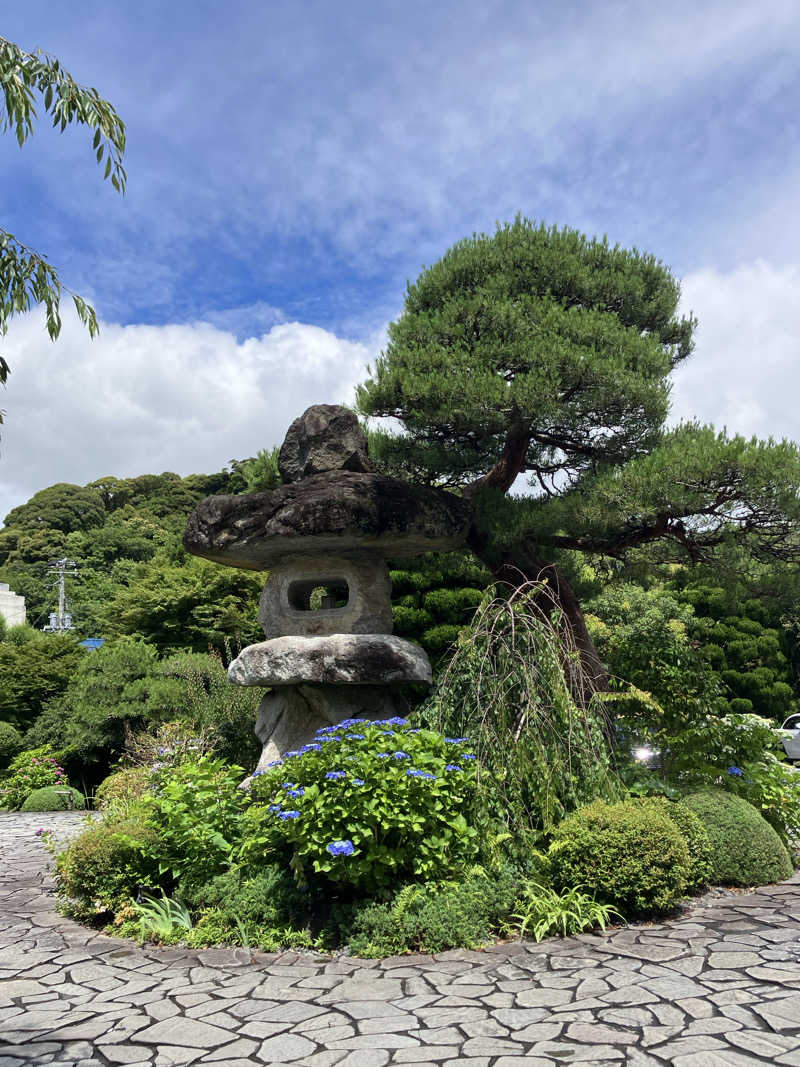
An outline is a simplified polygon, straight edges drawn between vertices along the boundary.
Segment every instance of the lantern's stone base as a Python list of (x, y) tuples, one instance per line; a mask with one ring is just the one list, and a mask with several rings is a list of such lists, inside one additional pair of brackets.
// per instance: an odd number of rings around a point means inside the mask
[[(312, 741), (317, 730), (323, 727), (337, 724), (348, 718), (383, 719), (405, 714), (408, 709), (406, 703), (395, 689), (384, 686), (304, 685), (280, 687), (266, 694), (259, 707), (256, 725), (256, 734), (263, 747), (256, 771), (264, 771), (273, 760), (282, 759), (287, 752), (300, 750), (302, 746)], [(249, 777), (243, 785), (249, 784)]]

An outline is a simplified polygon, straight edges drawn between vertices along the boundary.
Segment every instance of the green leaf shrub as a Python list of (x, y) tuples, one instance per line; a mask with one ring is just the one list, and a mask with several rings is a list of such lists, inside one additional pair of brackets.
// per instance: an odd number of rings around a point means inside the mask
[(455, 947), (476, 948), (487, 942), (495, 931), (507, 923), (516, 902), (521, 875), (514, 867), (506, 866), (498, 872), (487, 872), (480, 868), (473, 869), (459, 882), (429, 882), (404, 886), (388, 903), (370, 902), (360, 908), (353, 919), (349, 942), (352, 954), (366, 958), (373, 958), (413, 951), (432, 953)]
[(478, 854), (479, 842), (475, 822), (477, 763), (465, 738), (446, 738), (431, 729), (412, 729), (405, 719), (394, 718), (378, 722), (354, 719), (318, 731), (315, 741), (253, 779), (251, 790), (254, 803), (247, 812), (242, 859), (249, 865), (261, 863), (262, 857), (288, 858), (299, 879), (319, 874), (329, 881), (347, 883), (365, 892), (380, 893), (408, 879), (445, 878), (466, 868)]
[(94, 798), (95, 809), (102, 810), (134, 800), (146, 792), (149, 782), (149, 775), (146, 768), (133, 766), (121, 769), (106, 777), (97, 788)]
[(242, 815), (248, 796), (238, 787), (244, 773), (241, 767), (225, 765), (224, 761), (205, 755), (194, 761), (166, 767), (155, 773), (149, 790), (137, 801), (151, 835), (142, 846), (142, 855), (155, 865), (160, 875), (188, 885), (204, 881), (221, 873), (229, 864), (244, 827)]
[[(64, 810), (70, 810), (70, 805), (67, 797), (60, 795), (59, 790), (54, 786), (45, 786), (32, 791), (23, 803), (20, 810), (24, 812), (44, 812)], [(86, 800), (82, 793), (76, 789), (69, 788), (72, 798), (72, 810), (84, 810), (86, 806)], [(61, 788), (62, 793), (66, 786)]]
[(22, 734), (10, 723), (4, 721), (0, 723), (0, 770), (5, 769), (10, 763), (24, 748)]
[(682, 802), (700, 818), (710, 838), (712, 849), (711, 881), (715, 884), (749, 886), (773, 883), (789, 877), (793, 869), (789, 854), (775, 831), (751, 804), (744, 799), (721, 789), (711, 789), (687, 795)]
[(612, 804), (597, 801), (573, 813), (555, 828), (549, 852), (553, 882), (557, 889), (579, 888), (592, 895), (599, 901), (617, 907), (626, 917), (663, 913), (672, 909), (684, 894), (690, 877), (690, 858), (686, 840), (673, 820), (646, 800), (629, 800)]
[(65, 902), (66, 910), (75, 917), (90, 922), (126, 907), (141, 889), (157, 891), (162, 887), (157, 865), (149, 856), (158, 848), (157, 832), (145, 824), (142, 813), (129, 809), (123, 818), (92, 823), (56, 858), (56, 873), (59, 894)]
[(68, 785), (65, 771), (57, 762), (49, 745), (45, 745), (38, 748), (24, 751), (12, 760), (6, 778), (0, 781), (0, 788), (3, 792), (3, 803), (11, 810), (19, 810), (29, 795), (35, 790), (45, 786), (53, 786)]

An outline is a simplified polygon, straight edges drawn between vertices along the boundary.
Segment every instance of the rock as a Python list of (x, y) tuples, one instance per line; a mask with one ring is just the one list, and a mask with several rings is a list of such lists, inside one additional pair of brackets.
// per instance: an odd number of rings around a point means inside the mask
[(351, 686), (358, 685), (390, 685), (417, 682), (430, 684), (432, 680), (431, 665), (423, 648), (403, 639), (386, 634), (335, 634), (321, 637), (285, 636), (247, 646), (228, 667), (228, 681), (245, 686), (270, 686), (279, 687), (306, 684)]
[(346, 408), (333, 405), (316, 405), (309, 408), (291, 424), (279, 453), (278, 468), (285, 484), (326, 472), (339, 470), (370, 472), (373, 468), (369, 460), (367, 438), (354, 413)]
[(411, 556), (431, 551), (448, 551), (464, 545), (471, 518), (469, 504), (453, 494), (435, 488), (412, 485), (396, 478), (339, 470), (318, 475), (262, 493), (214, 496), (201, 501), (189, 519), (183, 541), (188, 552), (227, 565), (258, 570), (267, 569), (279, 560), (293, 555), (318, 556), (372, 553), (387, 557)]
[(302, 685), (282, 687), (267, 693), (258, 709), (255, 732), (262, 744), (262, 752), (255, 772), (266, 770), (270, 763), (283, 757), (287, 752), (300, 750), (302, 746), (312, 741), (317, 730), (349, 718), (386, 719), (405, 714), (409, 708), (393, 689), (383, 686), (360, 686), (356, 688), (329, 686)]
[[(336, 557), (290, 557), (275, 564), (271, 570), (260, 601), (259, 620), (268, 639), (291, 635), (321, 636), (339, 633), (374, 634), (390, 634), (392, 629), (391, 600), (391, 584), (387, 564), (382, 557), (365, 554), (358, 558)], [(337, 602), (337, 606), (318, 606), (312, 594), (324, 588)]]

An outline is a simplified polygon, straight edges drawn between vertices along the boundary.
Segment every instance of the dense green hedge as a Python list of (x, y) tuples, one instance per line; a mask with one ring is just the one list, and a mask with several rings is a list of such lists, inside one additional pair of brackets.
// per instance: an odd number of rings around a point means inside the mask
[(715, 884), (750, 886), (772, 883), (789, 877), (794, 869), (789, 854), (775, 831), (752, 805), (742, 798), (721, 789), (710, 789), (686, 796), (683, 803), (700, 817), (711, 841), (711, 881)]

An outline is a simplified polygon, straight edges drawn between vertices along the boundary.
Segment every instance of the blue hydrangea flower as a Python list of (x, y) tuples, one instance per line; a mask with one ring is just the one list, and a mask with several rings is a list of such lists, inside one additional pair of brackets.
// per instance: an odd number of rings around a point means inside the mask
[(304, 796), (304, 787), (298, 787), (288, 790), (287, 793), (288, 797), (292, 798), (296, 798)]
[(461, 771), (462, 767), (457, 764), (448, 764), (445, 766), (445, 770), (450, 771)]
[(277, 766), (281, 766), (282, 764), (282, 760), (278, 759), (267, 764), (268, 768), (271, 768)]
[(739, 776), (744, 775), (742, 769), (736, 766), (730, 766), (727, 771), (728, 775)]
[(292, 789), (297, 787), (297, 784), (292, 782), (287, 781), (283, 783), (283, 788), (288, 789)]
[(359, 778), (353, 778), (353, 783), (357, 785), (362, 785), (364, 784), (364, 780)]
[(344, 736), (349, 739), (365, 739), (365, 735), (356, 733), (349, 733)]
[(284, 759), (300, 756), (302, 754), (297, 750), (291, 750), (284, 753)]
[(255, 771), (254, 771), (251, 777), (255, 778), (264, 774), (266, 772), (262, 770), (257, 770)]
[(336, 857), (341, 856), (349, 856), (353, 854), (355, 850), (352, 840), (338, 840), (329, 843), (326, 847), (327, 851), (332, 855)]
[(320, 728), (316, 731), (316, 736), (324, 735), (335, 731), (340, 728), (332, 724), (327, 726)]
[(384, 730), (380, 733), (385, 736), (394, 736), (395, 731), (391, 730)]
[(342, 779), (346, 777), (346, 773), (343, 771), (335, 770), (326, 772), (325, 778), (329, 780), (335, 780)]
[(305, 753), (311, 751), (321, 751), (321, 744), (314, 742), (301, 746), (300, 752)]
[(458, 744), (467, 741), (467, 737), (461, 737), (457, 738), (451, 737), (444, 737), (445, 742), (452, 744)]
[(270, 805), (268, 810), (272, 813), (278, 813), (282, 810), (281, 805), (277, 804)]
[(413, 734), (420, 732), (420, 728), (416, 728), (406, 731), (406, 733), (410, 735)]
[(423, 774), (423, 778), (427, 780), (436, 780), (436, 776), (429, 772), (424, 772)]
[(398, 760), (403, 759), (409, 759), (411, 758), (408, 753), (401, 751), (396, 751), (392, 754), (393, 758)]
[(296, 810), (287, 810), (279, 813), (279, 818), (283, 820), (293, 820), (300, 817), (300, 812)]
[(469, 753), (471, 754), (464, 754), (462, 755), (462, 759), (467, 760), (475, 760), (476, 758), (475, 754)]
[(362, 724), (368, 722), (369, 720), (362, 718), (351, 718), (343, 721), (338, 724), (338, 729), (345, 729), (353, 726)]
[(417, 777), (424, 777), (424, 771), (415, 768), (411, 768), (406, 771), (406, 776)]
[(390, 753), (386, 752), (381, 752), (376, 754), (377, 758), (389, 758)]

